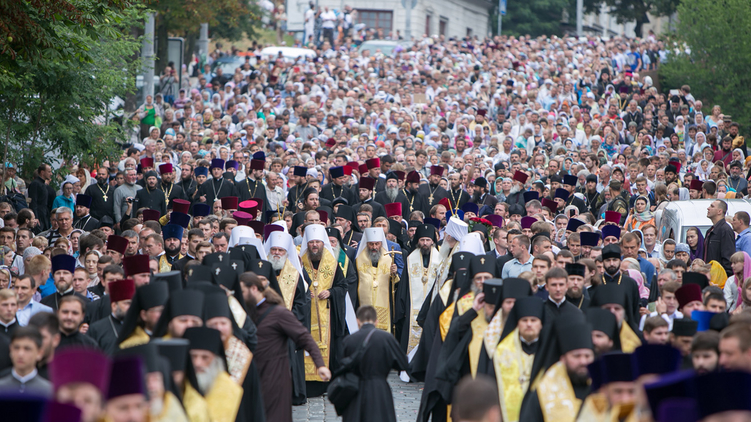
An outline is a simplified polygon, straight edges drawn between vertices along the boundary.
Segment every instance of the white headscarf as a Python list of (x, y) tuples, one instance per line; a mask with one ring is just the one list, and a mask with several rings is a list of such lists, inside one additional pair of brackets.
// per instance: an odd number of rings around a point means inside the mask
[(445, 233), (452, 236), (456, 241), (461, 242), (464, 237), (468, 234), (468, 224), (459, 219), (455, 217), (451, 217), (449, 220), (445, 230)]
[(383, 229), (379, 227), (371, 227), (364, 230), (362, 238), (359, 243), (356, 258), (359, 258), (360, 254), (367, 249), (367, 242), (381, 242), (381, 247), (382, 253), (388, 252), (387, 241)]
[(302, 278), (303, 274), (299, 256), (298, 257), (296, 247), (294, 244), (294, 240), (291, 235), (284, 231), (273, 231), (265, 243), (265, 250), (268, 256), (272, 247), (279, 247), (285, 249), (287, 252), (287, 257)]
[(482, 239), (479, 233), (474, 232), (468, 234), (461, 240), (460, 245), (458, 252), (469, 252), (475, 255), (484, 255), (486, 252), (483, 245)]
[(240, 245), (251, 245), (255, 246), (261, 259), (263, 260), (267, 260), (267, 256), (266, 251), (261, 241), (256, 237), (253, 229), (247, 226), (238, 226), (232, 229), (228, 246), (231, 248)]
[(324, 226), (319, 224), (311, 224), (305, 227), (305, 231), (303, 235), (302, 243), (300, 253), (300, 257), (303, 257), (307, 250), (307, 245), (309, 241), (314, 240), (319, 240), (323, 242), (325, 247), (331, 254), (336, 260), (339, 257), (334, 256), (334, 253)]

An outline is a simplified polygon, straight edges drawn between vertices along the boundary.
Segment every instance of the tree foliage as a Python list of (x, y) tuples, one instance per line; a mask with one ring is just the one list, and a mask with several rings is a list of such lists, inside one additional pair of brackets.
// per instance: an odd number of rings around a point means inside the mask
[[(135, 88), (135, 74), (140, 63), (130, 60), (140, 47), (140, 42), (130, 35), (131, 28), (143, 20), (144, 13), (141, 8), (128, 4), (105, 0), (87, 0), (61, 3), (36, 0), (18, 0), (16, 11), (10, 12), (4, 3), (5, 11), (14, 15), (13, 19), (3, 19), (0, 36), (7, 40), (0, 58), (0, 137), (3, 147), (1, 151), (3, 163), (9, 160), (22, 163), (25, 176), (42, 160), (61, 163), (72, 159), (94, 163), (117, 153), (117, 141), (125, 140), (125, 132), (122, 126), (109, 120), (109, 102), (116, 97), (123, 97)], [(45, 28), (44, 34), (37, 39), (27, 35), (25, 28)], [(22, 16), (28, 22), (18, 23)], [(8, 21), (13, 21), (15, 26), (8, 26)], [(64, 13), (57, 9), (63, 4)]]
[(678, 8), (678, 20), (674, 43), (667, 63), (660, 67), (660, 75), (663, 80), (662, 86), (680, 86), (686, 84), (690, 86), (692, 95), (704, 102), (706, 110), (714, 104), (721, 104), (723, 113), (732, 115), (734, 121), (739, 121), (747, 134), (749, 126), (748, 118), (751, 114), (751, 75), (748, 71), (751, 66), (751, 48), (749, 42), (751, 31), (751, 9), (747, 0), (694, 0), (680, 4)]
[[(531, 1), (507, 1), (507, 13), (502, 19), (502, 34), (519, 36), (524, 35), (528, 35), (535, 37), (542, 35), (562, 35), (561, 21), (564, 14), (564, 10), (570, 10), (570, 0), (533, 0)], [(494, 34), (496, 33), (497, 23), (497, 5), (495, 11), (491, 16), (490, 21), (490, 27)]]
[(596, 13), (601, 11), (601, 6), (605, 5), (611, 15), (615, 17), (617, 22), (620, 24), (635, 22), (635, 34), (640, 37), (642, 36), (642, 28), (644, 24), (649, 23), (648, 13), (657, 16), (669, 16), (675, 13), (680, 0), (584, 0), (585, 13)]

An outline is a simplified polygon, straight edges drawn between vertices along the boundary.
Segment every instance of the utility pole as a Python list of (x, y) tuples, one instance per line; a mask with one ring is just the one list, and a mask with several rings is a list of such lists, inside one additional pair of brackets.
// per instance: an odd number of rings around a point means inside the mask
[(416, 6), (417, 0), (402, 0), (401, 2), (406, 11), (405, 33), (404, 36), (405, 40), (411, 41), (411, 17), (412, 9)]
[(144, 77), (143, 100), (145, 100), (145, 97), (151, 95), (153, 98), (154, 92), (154, 70), (155, 66), (154, 45), (155, 23), (155, 13), (149, 13), (146, 19), (144, 32), (144, 37), (142, 45), (142, 53)]
[(502, 16), (505, 16), (506, 12), (506, 0), (499, 0), (498, 7), (497, 28), (497, 35), (500, 37), (502, 33)]
[(199, 53), (199, 62), (201, 66), (205, 63), (209, 53), (208, 23), (201, 23), (200, 26), (200, 33), (197, 45)]
[(581, 38), (584, 34), (583, 33), (583, 0), (577, 0), (576, 5), (576, 26), (577, 36)]

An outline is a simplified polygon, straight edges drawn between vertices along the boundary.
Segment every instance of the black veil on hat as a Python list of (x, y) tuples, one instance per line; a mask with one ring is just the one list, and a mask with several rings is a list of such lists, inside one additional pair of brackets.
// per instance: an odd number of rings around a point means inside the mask
[[(508, 316), (499, 340), (503, 340), (517, 328), (518, 322), (521, 318), (528, 317), (536, 317), (540, 319), (544, 326), (545, 322), (544, 313), (544, 301), (535, 296), (527, 295), (525, 296), (516, 298), (515, 303)], [(497, 304), (497, 308), (500, 308), (501, 304)], [(502, 303), (503, 299), (499, 301)]]
[(265, 260), (259, 259), (251, 261), (250, 267), (246, 268), (246, 270), (254, 273), (257, 275), (262, 276), (267, 278), (269, 282), (269, 287), (276, 291), (279, 295), (283, 297), (281, 291), (276, 275), (276, 273), (273, 269), (270, 262)]
[(167, 282), (163, 281), (153, 281), (148, 284), (138, 287), (132, 299), (131, 304), (127, 312), (118, 336), (118, 344), (122, 343), (129, 338), (139, 325), (140, 319), (140, 311), (149, 309), (167, 304), (169, 296), (169, 287)]
[(203, 315), (204, 294), (199, 291), (190, 289), (177, 291), (172, 293), (156, 326), (153, 337), (162, 337), (168, 333), (168, 324), (174, 317), (185, 315), (191, 315), (202, 319)]
[[(539, 336), (539, 342), (538, 351), (535, 355), (530, 376), (530, 392), (534, 387), (539, 375), (540, 378), (548, 368), (560, 360), (561, 355), (567, 351), (574, 350), (569, 347), (578, 346), (580, 342), (585, 346), (591, 347), (591, 330), (583, 313), (579, 312), (573, 313), (563, 313), (548, 323), (544, 324)], [(564, 341), (562, 346), (559, 337), (568, 335), (570, 332), (575, 337), (569, 341)]]
[(612, 351), (621, 351), (620, 330), (617, 322), (617, 318), (609, 310), (598, 308), (590, 308), (585, 312), (588, 321), (591, 326), (593, 331), (600, 331), (606, 334), (613, 342), (613, 346)]

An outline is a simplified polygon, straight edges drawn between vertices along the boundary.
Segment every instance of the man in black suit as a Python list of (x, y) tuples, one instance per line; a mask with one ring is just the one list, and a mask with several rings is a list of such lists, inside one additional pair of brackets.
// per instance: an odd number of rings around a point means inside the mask
[(40, 230), (46, 230), (50, 228), (50, 207), (52, 203), (49, 199), (49, 195), (47, 182), (50, 180), (52, 172), (51, 167), (47, 164), (41, 164), (37, 170), (37, 177), (29, 184), (28, 193), (30, 201), (30, 207), (39, 221)]

